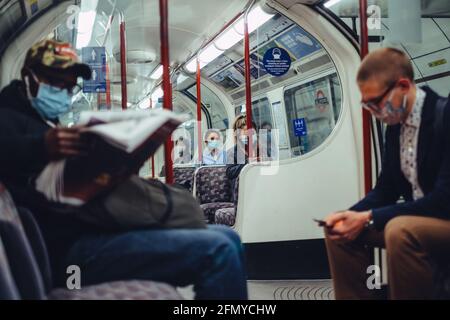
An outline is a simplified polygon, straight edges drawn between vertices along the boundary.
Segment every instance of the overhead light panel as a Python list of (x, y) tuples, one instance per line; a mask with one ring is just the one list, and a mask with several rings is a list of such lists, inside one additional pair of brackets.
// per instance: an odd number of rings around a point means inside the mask
[(232, 47), (241, 40), (243, 39), (243, 34), (240, 34), (236, 31), (234, 27), (230, 27), (214, 41), (215, 44), (217, 48), (224, 50), (226, 50)]
[(81, 5), (81, 9), (78, 15), (77, 33), (76, 48), (80, 49), (89, 45), (92, 35), (95, 21), (96, 17), (96, 9), (98, 4), (98, 0), (94, 0), (92, 1), (82, 1)]
[(206, 47), (200, 52), (199, 56), (199, 60), (204, 63), (207, 64), (214, 60), (218, 57), (223, 53), (223, 50), (221, 50), (215, 47), (216, 46), (212, 43)]
[(138, 108), (141, 109), (146, 109), (150, 108), (150, 98), (145, 98), (139, 103)]
[[(273, 14), (269, 14), (264, 11), (263, 10), (260, 6), (257, 6), (251, 10), (248, 15), (248, 32), (251, 33), (257, 29), (264, 24), (274, 16)], [(244, 19), (242, 18), (236, 22), (235, 28), (238, 33), (244, 34)]]
[(154, 103), (158, 102), (158, 99), (162, 97), (163, 97), (164, 93), (161, 87), (159, 87), (152, 93), (151, 98)]
[(151, 79), (156, 80), (160, 78), (163, 74), (163, 67), (162, 65), (158, 65), (160, 66), (156, 68), (150, 76)]
[(340, 2), (342, 0), (330, 0), (328, 1), (323, 5), (327, 8), (329, 8), (334, 5)]

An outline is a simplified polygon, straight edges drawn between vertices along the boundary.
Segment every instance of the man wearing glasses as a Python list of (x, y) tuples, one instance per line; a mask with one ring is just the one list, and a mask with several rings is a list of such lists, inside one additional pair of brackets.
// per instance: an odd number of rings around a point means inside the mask
[(434, 266), (450, 256), (450, 118), (448, 100), (440, 97), (428, 87), (419, 88), (415, 85), (413, 68), (408, 58), (402, 51), (391, 48), (383, 48), (370, 53), (363, 61), (358, 72), (357, 81), (362, 97), (362, 106), (378, 119), (387, 125), (382, 170), (375, 187), (367, 196), (348, 210), (332, 213), (325, 220), (326, 243), (336, 299), (370, 299), (383, 298), (378, 286), (370, 286), (368, 279), (373, 274), (368, 267), (373, 264), (373, 247), (385, 247), (387, 253), (388, 285), (389, 299), (413, 299), (434, 298), (436, 286), (433, 280)]

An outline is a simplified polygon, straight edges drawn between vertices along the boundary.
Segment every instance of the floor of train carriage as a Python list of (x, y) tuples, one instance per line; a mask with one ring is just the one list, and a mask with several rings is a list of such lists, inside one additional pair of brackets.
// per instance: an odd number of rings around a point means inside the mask
[[(249, 299), (252, 300), (334, 300), (334, 294), (331, 280), (249, 280), (248, 283)], [(194, 297), (192, 286), (178, 289), (183, 297), (190, 300)]]

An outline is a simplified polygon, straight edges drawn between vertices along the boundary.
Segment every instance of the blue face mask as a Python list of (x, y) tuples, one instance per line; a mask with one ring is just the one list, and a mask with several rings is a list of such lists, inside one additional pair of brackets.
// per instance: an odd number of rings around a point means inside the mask
[(67, 89), (62, 89), (40, 82), (38, 92), (36, 97), (32, 97), (30, 94), (30, 102), (33, 107), (44, 119), (48, 120), (52, 120), (56, 119), (61, 115), (69, 111), (72, 102), (72, 98)]
[(221, 146), (220, 145), (219, 141), (215, 140), (211, 140), (213, 141), (208, 141), (208, 147), (211, 149), (217, 149)]

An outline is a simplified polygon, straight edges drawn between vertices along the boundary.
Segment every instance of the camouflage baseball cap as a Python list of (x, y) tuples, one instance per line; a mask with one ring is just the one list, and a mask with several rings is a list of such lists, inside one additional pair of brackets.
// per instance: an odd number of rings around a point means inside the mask
[(27, 53), (25, 60), (24, 67), (32, 68), (35, 66), (42, 66), (59, 70), (66, 70), (74, 73), (78, 76), (80, 76), (87, 80), (91, 78), (91, 70), (88, 65), (80, 63), (79, 59), (75, 51), (69, 43), (58, 42), (53, 40), (43, 40), (33, 45)]

